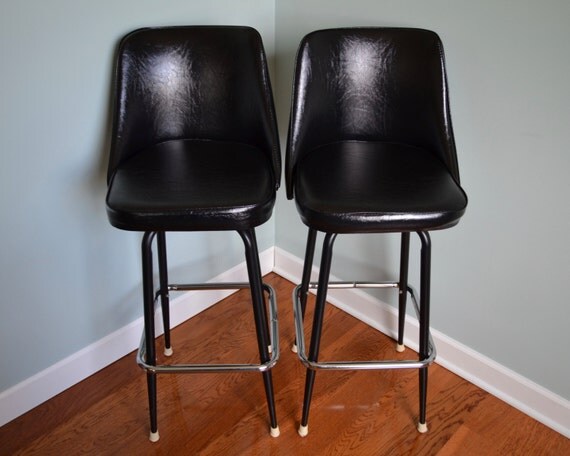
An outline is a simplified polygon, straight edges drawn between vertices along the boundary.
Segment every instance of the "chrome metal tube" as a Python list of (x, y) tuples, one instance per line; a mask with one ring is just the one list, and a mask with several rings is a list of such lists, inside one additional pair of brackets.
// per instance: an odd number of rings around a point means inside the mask
[[(272, 368), (277, 362), (279, 358), (279, 342), (278, 331), (277, 308), (274, 289), (268, 284), (263, 284), (263, 288), (267, 292), (269, 299), (269, 310), (271, 354), (270, 358), (267, 362), (260, 364), (184, 364), (162, 365), (151, 365), (146, 362), (145, 336), (143, 331), (139, 348), (137, 355), (137, 362), (139, 366), (147, 372), (158, 373), (204, 373), (221, 372), (244, 371), (256, 371), (263, 372)], [(249, 283), (243, 283), (197, 284), (183, 285), (179, 288), (170, 288), (174, 285), (169, 285), (169, 290), (174, 291), (201, 290), (224, 289), (236, 289), (249, 288)]]
[[(323, 361), (315, 362), (309, 361), (306, 352), (303, 322), (299, 296), (300, 285), (294, 289), (292, 297), (298, 355), (302, 363), (308, 368), (314, 370), (322, 369), (329, 370), (356, 370), (409, 369), (417, 369), (426, 367), (434, 361), (436, 357), (436, 351), (430, 331), (429, 338), (429, 353), (427, 358), (423, 360), (389, 360), (367, 361)], [(363, 284), (368, 284), (372, 286), (365, 288), (398, 288), (398, 282), (379, 282), (375, 283), (365, 282), (332, 282), (328, 285), (332, 288), (364, 288)], [(416, 313), (419, 317), (420, 309), (416, 298), (414, 289), (409, 285), (406, 290), (410, 295)], [(360, 286), (352, 286), (357, 283)]]

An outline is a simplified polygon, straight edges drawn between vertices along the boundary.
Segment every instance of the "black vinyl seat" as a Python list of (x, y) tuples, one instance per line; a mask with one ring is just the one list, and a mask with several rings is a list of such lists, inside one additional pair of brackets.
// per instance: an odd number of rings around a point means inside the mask
[[(299, 433), (304, 436), (308, 433), (308, 417), (316, 369), (368, 369), (417, 368), (420, 376), (420, 407), (418, 431), (426, 432), (427, 367), (436, 356), (429, 332), (430, 231), (452, 227), (458, 223), (466, 208), (467, 198), (460, 185), (456, 153), (449, 109), (448, 93), (442, 44), (436, 33), (427, 30), (399, 28), (344, 28), (315, 31), (302, 40), (297, 55), (287, 150), (286, 179), (288, 199), (294, 198), (300, 217), (309, 230), (302, 282), (295, 290), (294, 299), (297, 343), (294, 348), (307, 368), (307, 373), (303, 411)], [(399, 320), (397, 351), (404, 351), (403, 334), (407, 294), (411, 296), (420, 320), (419, 355), (417, 360), (353, 362), (319, 361), (320, 342), (327, 291), (332, 286), (339, 288), (385, 287), (399, 289)], [(334, 240), (341, 233), (401, 233), (400, 279), (395, 282), (329, 282)], [(407, 282), (410, 232), (417, 232), (421, 242), (421, 286), (419, 304), (412, 289)], [(303, 322), (308, 290), (318, 289), (309, 350), (305, 352)], [(318, 284), (309, 282), (318, 231), (325, 233)]]
[[(156, 374), (161, 373), (184, 373), (246, 371), (262, 371), (270, 417), (271, 436), (278, 436), (271, 371), (279, 356), (275, 294), (270, 286), (262, 283), (255, 229), (271, 217), (280, 178), (280, 150), (272, 95), (264, 49), (260, 35), (253, 28), (229, 26), (188, 26), (139, 29), (125, 36), (119, 45), (116, 76), (113, 136), (108, 172), (107, 212), (110, 223), (119, 229), (144, 232), (142, 243), (145, 332), (136, 361), (147, 371), (150, 417), (150, 441), (158, 440), (156, 392)], [(157, 365), (154, 322), (155, 304), (160, 301), (164, 325), (165, 355), (171, 355), (169, 311), (169, 292), (178, 291), (250, 288), (260, 359), (259, 364), (173, 364)], [(168, 283), (166, 233), (173, 231), (238, 231), (244, 243), (249, 283), (195, 284), (173, 285)], [(160, 287), (156, 291), (153, 281), (153, 244), (156, 239)], [(264, 291), (269, 297), (269, 305), (265, 301)]]
[(266, 152), (250, 145), (232, 142), (193, 140), (171, 140), (149, 148), (130, 158), (117, 170), (113, 177), (107, 202), (109, 217), (114, 226), (125, 230), (135, 229), (176, 231), (197, 230), (226, 230), (249, 229), (262, 224), (270, 218), (275, 200), (275, 180), (271, 163)]
[(305, 224), (324, 232), (348, 233), (367, 232), (385, 232), (438, 229), (454, 225), (465, 211), (465, 196), (444, 164), (428, 152), (418, 147), (394, 143), (366, 141), (340, 141), (317, 147), (305, 156), (298, 166), (295, 197), (300, 214)]

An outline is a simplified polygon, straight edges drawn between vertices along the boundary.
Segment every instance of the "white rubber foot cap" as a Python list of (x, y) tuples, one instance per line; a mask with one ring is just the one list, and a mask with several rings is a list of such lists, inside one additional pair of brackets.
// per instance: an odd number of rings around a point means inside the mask
[(168, 356), (172, 356), (173, 352), (173, 349), (170, 347), (165, 347), (164, 350), (164, 355), (170, 357)]
[(277, 427), (273, 428), (272, 426), (270, 429), (270, 435), (275, 438), (279, 436), (280, 434), (280, 430), (278, 425)]
[(297, 345), (295, 344), (293, 344), (291, 348), (291, 351), (294, 353), (298, 353)]
[(405, 345), (397, 343), (396, 346), (396, 351), (401, 353), (405, 351)]
[(426, 433), (428, 430), (427, 424), (419, 422), (417, 426), (417, 428), (418, 432), (422, 433)]
[(308, 434), (308, 425), (305, 426), (301, 425), (300, 425), (298, 430), (298, 434), (302, 437), (306, 437)]
[(149, 439), (153, 443), (158, 441), (160, 437), (159, 436), (159, 432), (157, 431), (155, 432), (150, 432)]

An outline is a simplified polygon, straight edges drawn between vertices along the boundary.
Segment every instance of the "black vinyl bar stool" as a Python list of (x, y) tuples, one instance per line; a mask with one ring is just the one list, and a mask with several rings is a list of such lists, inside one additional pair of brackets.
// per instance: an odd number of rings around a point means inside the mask
[[(442, 45), (438, 35), (428, 30), (397, 28), (346, 28), (315, 31), (302, 40), (297, 54), (286, 161), (287, 198), (294, 198), (302, 221), (309, 228), (302, 281), (293, 294), (297, 352), (307, 369), (305, 391), (299, 435), (307, 435), (310, 403), (317, 369), (379, 369), (414, 368), (419, 370), (420, 407), (417, 429), (426, 433), (426, 403), (428, 366), (436, 356), (429, 329), (430, 268), (431, 245), (429, 231), (452, 227), (457, 224), (467, 205), (467, 198), (460, 186), (456, 152), (449, 110), (447, 85)], [(327, 288), (386, 287), (399, 290), (399, 316), (397, 350), (404, 351), (404, 329), (407, 295), (411, 297), (420, 321), (418, 358), (405, 361), (319, 362), (319, 351)], [(401, 233), (400, 280), (393, 282), (329, 282), (334, 243), (337, 235), (347, 233)], [(421, 242), (420, 294), (418, 303), (412, 288), (407, 284), (410, 232), (417, 232)], [(317, 294), (309, 349), (307, 354), (302, 330), (308, 290), (316, 287)], [(309, 282), (318, 231), (325, 233), (318, 283)]]
[[(279, 435), (275, 409), (271, 370), (277, 361), (279, 353), (275, 296), (270, 286), (262, 283), (255, 228), (269, 219), (272, 213), (280, 177), (280, 150), (272, 95), (263, 44), (259, 33), (250, 27), (189, 26), (140, 29), (125, 36), (119, 46), (116, 77), (113, 137), (108, 172), (107, 212), (111, 224), (119, 229), (144, 232), (142, 250), (144, 312), (144, 332), (137, 360), (147, 373), (151, 441), (158, 441), (156, 390), (156, 374), (161, 373), (186, 373), (240, 371), (262, 371), (270, 418), (271, 436)], [(155, 305), (160, 301), (164, 326), (165, 356), (172, 354), (169, 319), (169, 293), (173, 291), (250, 288), (251, 292), (260, 364), (174, 365), (157, 365), (155, 343)], [(237, 231), (243, 240), (249, 283), (194, 284), (174, 285), (168, 283), (166, 231)], [(159, 286), (156, 292), (153, 280), (152, 246), (155, 240), (158, 254)], [(266, 305), (264, 291), (269, 295), (269, 312)]]

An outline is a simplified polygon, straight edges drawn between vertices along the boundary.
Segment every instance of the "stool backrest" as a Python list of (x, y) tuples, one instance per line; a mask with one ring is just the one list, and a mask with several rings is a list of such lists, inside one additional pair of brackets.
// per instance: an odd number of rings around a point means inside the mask
[(450, 115), (443, 47), (438, 35), (428, 30), (400, 28), (347, 28), (315, 31), (302, 40), (297, 55), (288, 139), (286, 173), (288, 198), (292, 198), (296, 163), (307, 153), (320, 145), (340, 141), (377, 141), (402, 143), (423, 148), (436, 155), (446, 164), (454, 178), (459, 182), (456, 152)]
[(119, 44), (116, 73), (113, 135), (108, 173), (109, 180), (117, 166), (138, 152), (161, 142), (184, 139), (231, 141), (252, 145), (266, 151), (273, 165), (275, 176), (275, 187), (279, 187), (280, 167), (280, 152), (273, 100), (263, 45), (259, 33), (251, 27), (217, 26), (189, 26), (140, 29), (125, 36)]

